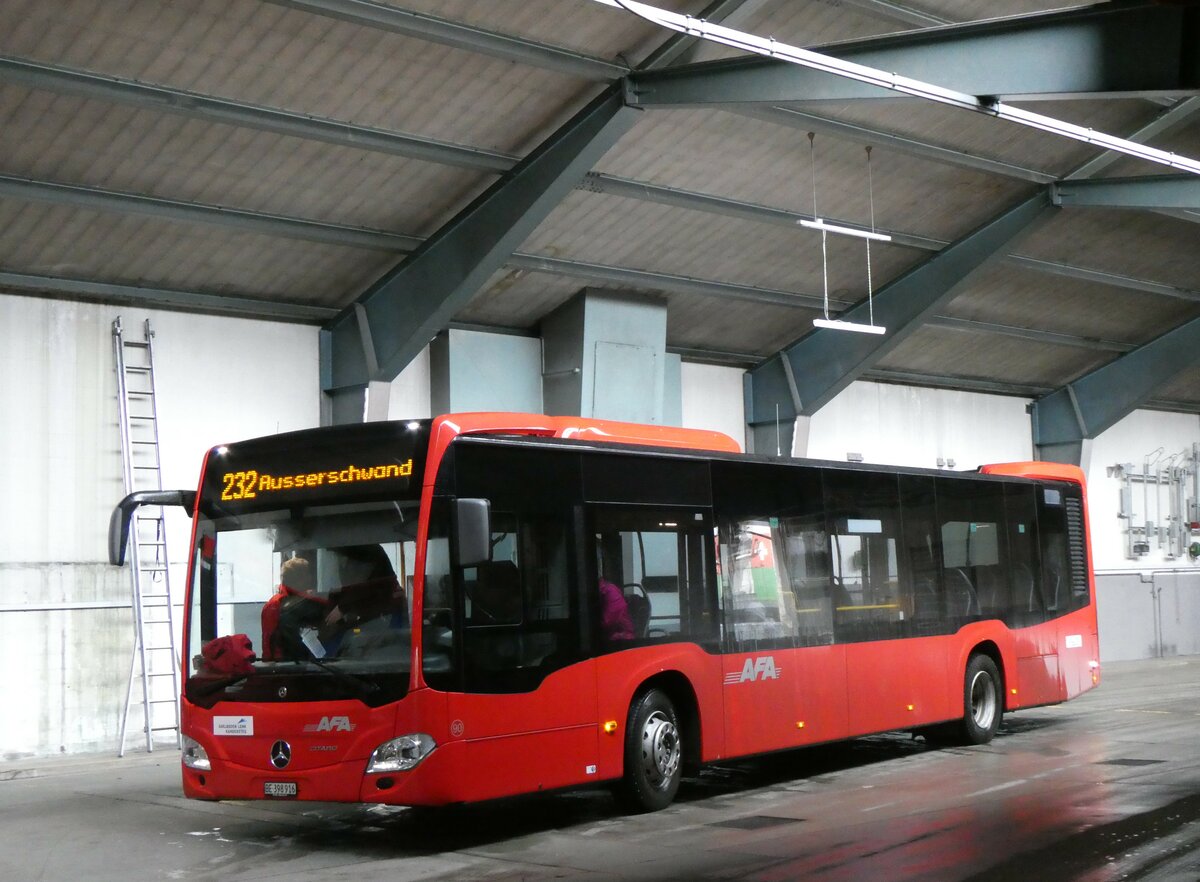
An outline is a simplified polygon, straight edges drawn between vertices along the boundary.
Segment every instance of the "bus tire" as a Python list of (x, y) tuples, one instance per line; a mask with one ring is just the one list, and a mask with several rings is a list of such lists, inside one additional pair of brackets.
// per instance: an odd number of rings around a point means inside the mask
[(980, 653), (969, 658), (964, 679), (964, 712), (960, 727), (961, 739), (964, 744), (979, 745), (990, 742), (998, 729), (1003, 711), (1003, 693), (1002, 680), (995, 663), (991, 657)]
[(617, 796), (627, 809), (634, 812), (658, 811), (670, 805), (678, 790), (681, 777), (683, 742), (675, 707), (666, 694), (656, 689), (650, 689), (637, 696), (631, 704), (626, 731), (624, 754), (624, 775), (617, 788)]

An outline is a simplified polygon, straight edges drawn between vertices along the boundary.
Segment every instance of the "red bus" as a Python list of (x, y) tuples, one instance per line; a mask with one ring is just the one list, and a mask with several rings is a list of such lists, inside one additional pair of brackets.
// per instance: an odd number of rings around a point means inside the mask
[(920, 731), (932, 740), (982, 744), (993, 738), (1004, 712), (1065, 701), (1099, 683), (1097, 628), (1082, 472), (1071, 466), (1033, 462), (990, 466), (964, 473), (741, 455), (731, 438), (709, 432), (524, 414), (460, 414), (425, 420), (322, 428), (223, 445), (206, 455), (198, 491), (128, 498), (113, 516), (112, 553), (120, 557), (129, 515), (137, 503), (175, 501), (191, 508), (195, 524), (186, 611), (182, 719), (184, 792), (201, 799), (283, 798), (438, 806), (609, 781), (633, 810), (657, 810), (672, 802), (682, 774), (710, 762), (895, 730)]

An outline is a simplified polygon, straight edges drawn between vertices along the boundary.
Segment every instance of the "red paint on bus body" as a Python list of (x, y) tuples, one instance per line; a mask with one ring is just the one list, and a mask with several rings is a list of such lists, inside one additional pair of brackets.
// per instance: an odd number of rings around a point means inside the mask
[[(423, 683), (419, 632), (414, 632), (410, 692), (396, 703), (372, 710), (358, 701), (255, 704), (221, 701), (208, 711), (183, 699), (183, 734), (202, 744), (213, 763), (213, 771), (183, 770), (184, 792), (192, 798), (262, 798), (264, 783), (282, 780), (297, 782), (300, 799), (433, 805), (480, 800), (617, 779), (623, 774), (627, 719), (632, 698), (650, 682), (672, 695), (683, 717), (697, 720), (702, 763), (957, 719), (962, 713), (963, 674), (971, 654), (982, 649), (998, 655), (1008, 710), (1066, 700), (1099, 682), (1093, 584), (1089, 607), (1029, 628), (1009, 629), (997, 620), (974, 622), (951, 635), (717, 655), (687, 643), (639, 647), (590, 659), (551, 673), (534, 692), (517, 694), (440, 693)], [(481, 413), (443, 416), (433, 421), (417, 541), (413, 619), (420, 622), (429, 508), (440, 461), (455, 438), (465, 434), (516, 434), (739, 453), (736, 442), (720, 433), (582, 419), (523, 414)], [(365, 774), (370, 753), (387, 739), (417, 731), (431, 735), (438, 746), (414, 770), (390, 774)], [(1083, 485), (1083, 472), (1072, 466), (1032, 462), (984, 466), (983, 473), (1067, 481)], [(253, 715), (253, 736), (215, 736), (214, 716)], [(270, 765), (270, 748), (277, 739), (290, 742), (295, 764), (276, 772)], [(330, 715), (349, 719), (353, 731), (305, 732), (305, 727)], [(1080, 636), (1082, 644), (1061, 655), (1066, 636)]]

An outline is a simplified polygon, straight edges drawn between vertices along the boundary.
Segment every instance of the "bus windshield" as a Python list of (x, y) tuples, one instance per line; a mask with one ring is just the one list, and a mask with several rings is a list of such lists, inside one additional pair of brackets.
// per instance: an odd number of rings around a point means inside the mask
[(404, 695), (411, 667), (411, 611), (421, 488), (429, 436), (428, 420), (306, 431), (214, 448), (206, 466), (197, 507), (196, 538), (188, 600), (189, 611), (187, 699), (209, 707), (218, 700), (285, 701), (357, 698), (375, 707)]
[(206, 705), (218, 699), (237, 700), (355, 697), (373, 705), (398, 698), (406, 689), (411, 655), (411, 604), (418, 507), (417, 502), (376, 502), (315, 508), (298, 514), (288, 509), (200, 521), (190, 614), (188, 698)]

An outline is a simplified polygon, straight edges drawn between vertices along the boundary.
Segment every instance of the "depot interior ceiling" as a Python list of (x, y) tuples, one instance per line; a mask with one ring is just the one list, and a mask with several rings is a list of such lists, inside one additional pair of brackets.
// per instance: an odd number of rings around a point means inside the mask
[[(413, 307), (393, 289), (378, 320), (415, 335), (368, 365), (396, 369), (440, 327), (455, 325), (533, 332), (542, 318), (583, 287), (644, 292), (668, 301), (668, 347), (691, 359), (752, 366), (792, 353), (821, 314), (824, 283), (820, 233), (797, 224), (813, 216), (809, 135), (812, 131), (820, 212), (827, 222), (866, 229), (873, 195), (875, 224), (891, 241), (872, 245), (872, 288), (885, 295), (916, 275), (926, 299), (852, 368), (856, 377), (1045, 396), (1200, 319), (1200, 180), (1015, 124), (804, 73), (793, 75), (586, 0), (405, 0), (403, 6), (363, 0), (134, 0), (121, 4), (0, 0), (8, 26), (0, 35), (0, 292), (99, 299), (303, 321), (334, 328), (400, 264), (449, 241), (480, 200), (491, 201), (478, 227), (505, 225), (459, 279), (435, 279), (437, 294)], [(908, 5), (887, 0), (677, 0), (660, 6), (855, 61), (920, 77), (1193, 158), (1200, 157), (1200, 70), (1183, 43), (1200, 33), (1194, 5), (1111, 3), (1045, 18), (1050, 2), (930, 0)], [(868, 291), (862, 241), (830, 236), (826, 266), (832, 307), (851, 312)], [(1200, 412), (1200, 364), (1160, 359), (1151, 405)], [(1002, 237), (988, 233), (1006, 212), (1044, 195), (1047, 207)], [(937, 282), (935, 258), (949, 264), (958, 252), (971, 258), (958, 277)], [(598, 123), (580, 118), (610, 93), (619, 106)], [(553, 171), (528, 172), (556, 150), (569, 154)], [(864, 146), (872, 146), (873, 194), (864, 184)], [(539, 199), (513, 200), (520, 187), (544, 187)], [(420, 312), (401, 327), (397, 305)]]

